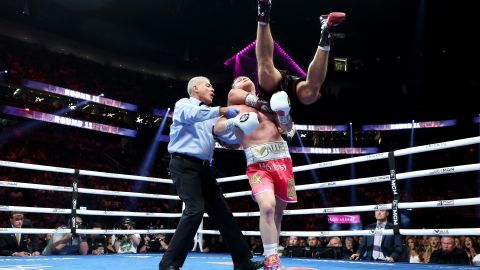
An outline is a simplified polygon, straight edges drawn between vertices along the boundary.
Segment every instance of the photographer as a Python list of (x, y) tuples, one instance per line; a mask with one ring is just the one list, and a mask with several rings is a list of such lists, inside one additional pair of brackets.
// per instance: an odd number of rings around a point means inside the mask
[[(165, 252), (168, 248), (168, 243), (166, 239), (166, 235), (161, 233), (157, 234), (155, 234), (145, 235), (142, 242), (139, 247), (139, 252), (144, 253), (161, 253)], [(158, 229), (154, 227), (150, 229)]]
[[(87, 237), (87, 242), (89, 247), (88, 254), (99, 255), (100, 255), (108, 253), (107, 246), (107, 238), (105, 235), (99, 234), (92, 234)], [(96, 223), (92, 224), (92, 229), (97, 230), (101, 230), (102, 228), (100, 224)]]
[(143, 238), (142, 244), (139, 245), (142, 247), (139, 247), (139, 252), (154, 253), (161, 253), (165, 252), (168, 248), (168, 243), (165, 234), (159, 233), (158, 234), (154, 234), (146, 235)]
[[(55, 233), (50, 241), (47, 245), (41, 255), (52, 255), (50, 254), (59, 255), (67, 255), (74, 254), (87, 255), (89, 248), (86, 237), (85, 235), (66, 233)], [(77, 216), (76, 219), (75, 225), (77, 229), (84, 228), (83, 221), (81, 217)], [(68, 229), (68, 226), (62, 226), (57, 229)]]
[[(115, 249), (117, 253), (137, 253), (137, 248), (140, 244), (141, 238), (139, 234), (128, 234), (126, 235), (117, 235), (115, 239), (114, 246)], [(120, 224), (120, 229), (123, 230), (134, 230), (134, 227), (135, 223), (129, 218), (123, 218)]]

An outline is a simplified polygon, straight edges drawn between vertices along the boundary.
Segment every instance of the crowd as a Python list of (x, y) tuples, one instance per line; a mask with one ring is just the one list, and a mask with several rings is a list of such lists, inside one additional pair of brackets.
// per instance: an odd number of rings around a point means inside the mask
[[(117, 173), (138, 174), (146, 151), (130, 151), (136, 148), (134, 139), (51, 124), (30, 126), (25, 122), (21, 122), (23, 129), (16, 125), (3, 125), (0, 130), (14, 133), (14, 137), (0, 140), (0, 155), (2, 160)], [(20, 79), (26, 78), (95, 94), (106, 92), (110, 97), (131, 103), (158, 107), (157, 101), (162, 99), (155, 94), (135, 95), (128, 94), (154, 88), (176, 86), (178, 82), (114, 69), (66, 55), (53, 54), (42, 48), (2, 38), (0, 44), (0, 68), (9, 69), (9, 80), (18, 83)], [(392, 201), (390, 182), (366, 185), (302, 191), (298, 191), (299, 203), (290, 205), (288, 209), (302, 209), (387, 203)], [(428, 179), (408, 179), (398, 183), (398, 190), (409, 190), (408, 194), (401, 198), (407, 201), (420, 201), (443, 200), (478, 197), (477, 190), (472, 186), (479, 186), (474, 173), (435, 176), (435, 185)], [(68, 250), (82, 254), (95, 254), (129, 252), (161, 252), (168, 248), (168, 236), (162, 234), (146, 235), (131, 235), (112, 236), (106, 235), (85, 235), (75, 236), (79, 249)], [(282, 237), (283, 256), (350, 259), (362, 244), (364, 237), (340, 238), (324, 237), (320, 238)], [(410, 228), (430, 228), (439, 223), (443, 227), (478, 227), (477, 211), (475, 207), (460, 208), (418, 209), (402, 212), (403, 226)], [(178, 201), (160, 200), (80, 194), (78, 200), (80, 206), (92, 210), (149, 212), (158, 213), (179, 213), (182, 207)], [(70, 209), (71, 193), (16, 188), (0, 188), (0, 205), (64, 208)], [(389, 166), (385, 161), (372, 164), (356, 164), (354, 168), (327, 168), (320, 171), (300, 172), (295, 175), (297, 185), (344, 180), (353, 177), (363, 177), (385, 175)], [(467, 164), (478, 162), (478, 147), (423, 154), (410, 166), (407, 157), (397, 161), (398, 172), (447, 166)], [(92, 177), (80, 177), (79, 187), (105, 190), (130, 191), (157, 194), (175, 194), (172, 185)], [(0, 167), (0, 181), (28, 183), (71, 187), (73, 176), (55, 173)], [(435, 236), (411, 237), (402, 237), (402, 251), (396, 261), (430, 263), (434, 251), (441, 248), (441, 239)], [(116, 228), (121, 224), (139, 229), (152, 228), (173, 228), (177, 225), (175, 219), (159, 218), (146, 218), (125, 222), (112, 217), (85, 217), (81, 223), (87, 228)], [(295, 216), (285, 216), (282, 225), (283, 230), (323, 231), (331, 229), (326, 214), (312, 214), (301, 217)], [(231, 166), (232, 161), (244, 162), (242, 152), (218, 150), (214, 162), (215, 173), (219, 177), (244, 174), (243, 166)], [(23, 227), (48, 228), (68, 227), (68, 216), (55, 214), (44, 214), (22, 213)], [(30, 236), (21, 238), (28, 254), (42, 253), (48, 246), (54, 255), (55, 243), (59, 241), (72, 244), (72, 234), (62, 240), (61, 236), (49, 235)], [(167, 167), (169, 157), (165, 145), (160, 145), (149, 176), (164, 178), (170, 178)], [(471, 263), (477, 254), (480, 238), (469, 236), (453, 238), (455, 249), (465, 251)], [(241, 197), (228, 200), (233, 212), (252, 212), (258, 210), (257, 205), (250, 198)], [(222, 236), (205, 236), (203, 252), (227, 252)], [(237, 218), (242, 230), (258, 230), (258, 221), (255, 217)], [(248, 190), (248, 183), (240, 181), (221, 185), (225, 193)], [(9, 212), (0, 212), (0, 228), (8, 228), (18, 217)], [(249, 240), (252, 253), (262, 254), (260, 238), (252, 236)], [(308, 162), (303, 155), (292, 155), (294, 166), (303, 165)], [(333, 160), (332, 156), (310, 156), (312, 163)], [(360, 213), (362, 224), (369, 224), (374, 220), (370, 213)], [(210, 220), (206, 218), (204, 228), (215, 228)], [(438, 131), (437, 138), (429, 138), (434, 142), (443, 141)], [(463, 185), (454, 185), (461, 180)], [(435, 215), (428, 214), (435, 211)]]

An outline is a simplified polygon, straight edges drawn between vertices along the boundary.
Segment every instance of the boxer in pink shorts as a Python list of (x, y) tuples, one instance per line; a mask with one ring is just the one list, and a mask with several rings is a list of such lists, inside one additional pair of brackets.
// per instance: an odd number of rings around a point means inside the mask
[(259, 226), (265, 254), (264, 270), (275, 270), (280, 269), (280, 260), (277, 249), (283, 213), (288, 203), (292, 203), (297, 201), (291, 160), (287, 144), (282, 137), (282, 134), (291, 132), (293, 124), (289, 114), (290, 108), (287, 92), (281, 91), (273, 94), (268, 105), (266, 110), (257, 109), (246, 97), (256, 95), (255, 86), (248, 77), (239, 77), (235, 79), (228, 97), (228, 106), (233, 106), (241, 112), (237, 117), (230, 119), (220, 118), (214, 128), (214, 134), (221, 135), (230, 132), (234, 132), (245, 152), (247, 163), (247, 173), (252, 190), (252, 194), (259, 207), (260, 216)]

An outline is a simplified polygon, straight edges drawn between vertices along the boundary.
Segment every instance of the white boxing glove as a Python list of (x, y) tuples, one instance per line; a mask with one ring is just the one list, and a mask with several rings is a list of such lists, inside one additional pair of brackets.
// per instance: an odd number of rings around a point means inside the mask
[(275, 93), (271, 96), (270, 102), (270, 106), (273, 111), (277, 114), (280, 124), (285, 125), (289, 124), (290, 118), (289, 114), (290, 110), (290, 102), (288, 96), (288, 94), (284, 91), (279, 91)]
[(226, 130), (229, 131), (233, 131), (236, 127), (240, 129), (247, 135), (251, 134), (258, 126), (259, 124), (258, 117), (257, 113), (253, 112), (246, 112), (248, 113), (244, 113), (240, 114), (233, 118), (229, 119), (225, 122)]

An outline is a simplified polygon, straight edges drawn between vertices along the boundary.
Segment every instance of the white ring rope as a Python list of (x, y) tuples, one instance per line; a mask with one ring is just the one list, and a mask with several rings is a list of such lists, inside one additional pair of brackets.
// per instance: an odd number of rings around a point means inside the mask
[[(384, 210), (391, 210), (391, 204), (377, 204), (375, 205), (351, 206), (342, 207), (320, 208), (289, 210), (284, 210), (284, 215), (295, 215), (318, 214), (349, 213), (354, 212), (363, 212), (374, 211), (379, 209)], [(399, 209), (439, 208), (458, 206), (465, 206), (480, 205), (480, 197), (476, 197), (474, 198), (457, 199), (420, 202), (401, 202), (397, 205)], [(111, 216), (159, 217), (170, 218), (176, 218), (181, 217), (181, 213), (160, 213), (138, 212), (116, 211), (90, 210), (85, 210), (79, 209), (76, 213), (84, 215)], [(70, 214), (72, 209), (56, 208), (26, 207), (20, 206), (6, 206), (0, 205), (0, 211), (14, 211), (34, 213)], [(260, 212), (240, 212), (232, 213), (236, 217), (248, 217), (259, 216)], [(204, 213), (205, 218), (209, 216)]]
[[(349, 230), (327, 231), (284, 231), (279, 234), (282, 236), (292, 236), (307, 237), (311, 236), (318, 237), (347, 236), (389, 235), (394, 235), (393, 229), (384, 229), (382, 230)], [(400, 235), (414, 235), (418, 236), (429, 235), (480, 235), (480, 228), (450, 228), (446, 229), (400, 229)], [(176, 232), (172, 229), (150, 230), (115, 230), (107, 229), (103, 230), (93, 229), (76, 229), (76, 233), (81, 234), (147, 234), (166, 233), (171, 234)], [(66, 233), (71, 233), (71, 229), (36, 229), (14, 228), (0, 228), (0, 234), (20, 233), (37, 234)], [(221, 233), (217, 230), (199, 230), (198, 233), (205, 234), (219, 235)], [(241, 231), (246, 236), (260, 236), (260, 231)]]
[[(117, 216), (146, 217), (154, 217), (173, 218), (177, 218), (181, 217), (182, 213), (161, 213), (139, 212), (118, 211), (98, 210), (92, 210), (76, 209), (77, 214), (86, 215), (109, 216)], [(71, 209), (59, 208), (49, 208), (35, 207), (13, 206), (8, 206), (0, 205), (0, 211), (13, 211), (33, 213), (40, 213), (63, 214), (71, 214)]]
[[(166, 195), (152, 194), (132, 192), (117, 191), (103, 190), (84, 188), (78, 188), (78, 193), (91, 194), (101, 195), (120, 196), (133, 197), (146, 198), (159, 199), (176, 200), (180, 200), (179, 196), (173, 195)], [(6, 187), (23, 188), (27, 189), (44, 190), (66, 192), (72, 192), (73, 187), (58, 186), (39, 184), (34, 184), (18, 182), (0, 181), (0, 186)]]
[[(417, 153), (426, 152), (474, 144), (480, 143), (480, 136), (462, 139), (438, 143), (402, 149), (394, 151), (394, 156), (400, 156)], [(385, 153), (380, 153), (331, 161), (307, 165), (293, 167), (294, 172), (330, 167), (368, 161), (383, 159), (388, 158), (388, 153), (384, 152)], [(79, 175), (116, 178), (128, 180), (138, 180), (172, 184), (174, 182), (170, 179), (166, 179), (140, 176), (92, 171), (86, 170), (79, 170)], [(73, 174), (75, 171), (74, 169), (24, 163), (0, 160), (0, 166), (36, 170)], [(247, 179), (246, 175), (240, 175), (216, 179), (219, 183), (245, 179)]]
[[(285, 215), (324, 214), (333, 213), (358, 212), (373, 211), (379, 209), (392, 209), (391, 204), (381, 204), (377, 205), (354, 206), (331, 208), (326, 208), (291, 210), (285, 210)], [(398, 150), (393, 152), (394, 156), (398, 156), (444, 149), (480, 143), (480, 137), (475, 137), (421, 146)], [(480, 163), (464, 165), (400, 173), (395, 176), (397, 180), (427, 176), (447, 174), (480, 170)], [(480, 205), (480, 198), (468, 198), (464, 199), (420, 202), (398, 203), (398, 209), (426, 208)], [(356, 185), (389, 181), (389, 175), (379, 176), (297, 186), (297, 190), (304, 190)], [(295, 167), (294, 172), (323, 168), (388, 158), (388, 153), (375, 154)], [(400, 234), (405, 235), (480, 235), (480, 228), (458, 228), (456, 229), (400, 229)], [(350, 231), (290, 232), (280, 232), (282, 236), (292, 235), (301, 236), (348, 236), (380, 234), (389, 235), (393, 234), (393, 230), (360, 230)], [(88, 215), (118, 216), (163, 217), (175, 218), (180, 217), (182, 213), (174, 214), (116, 211), (82, 210), (76, 210), (77, 214)], [(178, 200), (178, 196), (149, 194), (130, 192), (113, 191), (79, 188), (79, 193), (121, 196), (133, 196), (149, 198)], [(172, 184), (172, 180), (166, 179), (119, 174), (83, 170), (79, 170), (79, 175), (93, 176), (166, 183)], [(0, 166), (72, 174), (76, 173), (74, 169), (14, 162), (0, 160)], [(15, 211), (39, 213), (71, 214), (71, 209), (10, 206), (0, 206), (0, 211)], [(0, 181), (0, 186), (20, 188), (41, 189), (66, 192), (71, 192), (72, 188), (68, 187)], [(144, 233), (161, 232), (172, 233), (176, 230), (95, 230), (77, 229), (77, 233), (101, 233), (105, 234)], [(0, 228), (0, 233), (24, 232), (29, 233), (52, 233), (59, 232), (58, 229), (24, 229)], [(217, 182), (226, 182), (243, 179), (247, 179), (245, 175), (221, 178)], [(226, 198), (250, 195), (251, 191), (245, 191), (225, 194)], [(259, 216), (259, 212), (250, 212), (246, 213), (234, 213), (234, 216), (241, 217)], [(220, 234), (214, 230), (199, 230), (198, 233), (213, 234)], [(255, 231), (244, 231), (244, 235), (260, 235)], [(61, 231), (71, 231), (67, 229)]]
[[(393, 152), (395, 157), (411, 154), (439, 150), (456, 147), (470, 145), (480, 143), (480, 136), (450, 141), (403, 149), (397, 150)], [(356, 157), (342, 159), (331, 161), (299, 166), (294, 167), (292, 171), (297, 172), (311, 170), (315, 169), (331, 167), (361, 162), (384, 159), (388, 158), (388, 152), (383, 152), (385, 153), (380, 153)], [(247, 179), (246, 175), (238, 175), (240, 176), (234, 176), (217, 179), (218, 183)]]
[[(90, 176), (95, 176), (100, 177), (121, 179), (128, 180), (135, 180), (152, 182), (172, 184), (174, 182), (170, 179), (155, 178), (151, 177), (140, 176), (121, 174), (93, 171), (87, 170), (79, 170), (79, 175)], [(25, 163), (15, 162), (0, 160), (0, 166), (24, 169), (52, 172), (71, 174), (75, 174), (75, 169), (59, 167), (40, 165)]]
[[(381, 235), (394, 235), (393, 229), (384, 229), (382, 230), (349, 230), (327, 231), (283, 231), (279, 234), (282, 236), (292, 236), (307, 237), (312, 236), (317, 237), (350, 236), (358, 236)], [(430, 235), (480, 235), (480, 228), (456, 228), (452, 229), (448, 228), (449, 229), (400, 229), (400, 235), (417, 235), (419, 236)], [(221, 233), (217, 230), (199, 230), (198, 233), (219, 235)], [(261, 232), (255, 231), (242, 231), (243, 234), (249, 236), (259, 236)]]
[[(408, 179), (429, 176), (456, 173), (475, 171), (480, 171), (480, 163), (475, 164), (471, 164), (422, 170), (402, 173), (397, 174), (397, 180)], [(300, 185), (296, 187), (297, 191), (338, 187), (347, 186), (353, 186), (374, 183), (386, 182), (390, 181), (389, 175), (384, 175), (382, 176), (378, 176), (346, 180), (335, 181), (312, 184)], [(175, 200), (180, 200), (179, 196), (171, 195), (165, 195), (142, 193), (118, 191), (101, 190), (84, 188), (78, 188), (78, 193), (118, 196), (134, 197), (160, 199)], [(41, 190), (45, 190), (65, 192), (73, 192), (71, 187), (36, 184), (6, 181), (0, 181), (0, 186), (7, 187), (21, 188)], [(251, 195), (251, 191), (240, 191), (242, 192), (224, 193), (225, 198), (230, 198)]]
[[(480, 163), (472, 164), (449, 167), (436, 168), (432, 169), (415, 171), (410, 172), (400, 173), (396, 175), (397, 180), (408, 179), (421, 177), (447, 174), (465, 172), (476, 171), (480, 171)], [(320, 188), (320, 189), (337, 187), (346, 186), (354, 186), (358, 185), (375, 183), (386, 182), (390, 181), (390, 175), (384, 175), (382, 176), (378, 176), (355, 179), (348, 180), (344, 180), (312, 184), (300, 185), (296, 186), (296, 190), (298, 191), (316, 189)], [(251, 195), (251, 191), (246, 191), (244, 192), (238, 192), (228, 193), (224, 194), (226, 198), (238, 197), (240, 196)]]

